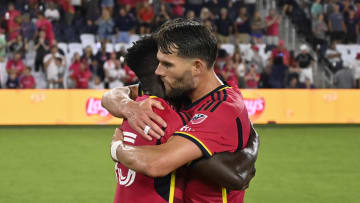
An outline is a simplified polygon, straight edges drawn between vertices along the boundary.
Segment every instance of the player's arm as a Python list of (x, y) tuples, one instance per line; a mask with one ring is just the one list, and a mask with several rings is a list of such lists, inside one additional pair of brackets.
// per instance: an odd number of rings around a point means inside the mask
[[(151, 140), (153, 136), (158, 139), (165, 134), (164, 132), (156, 123), (163, 127), (166, 127), (166, 123), (161, 117), (154, 113), (152, 108), (155, 107), (160, 109), (164, 109), (163, 108), (160, 102), (152, 99), (147, 99), (140, 102), (133, 101), (137, 96), (138, 88), (138, 84), (133, 86), (123, 87), (119, 88), (115, 88), (104, 94), (102, 98), (102, 106), (110, 112), (113, 116), (127, 119), (131, 127), (146, 139)], [(150, 128), (148, 135), (144, 133), (145, 126), (149, 126)]]
[(214, 184), (233, 190), (243, 190), (247, 188), (251, 180), (255, 175), (255, 160), (256, 162), (260, 140), (259, 142), (259, 136), (251, 124), (250, 134), (248, 142), (245, 148), (239, 151), (234, 153), (226, 152), (218, 153), (214, 155), (208, 159), (202, 159), (196, 162), (191, 168), (192, 172), (193, 172), (204, 181), (209, 183)]
[[(200, 158), (203, 154), (199, 147), (189, 140), (185, 138), (178, 136), (174, 136), (170, 138), (168, 142), (160, 145), (146, 146), (137, 146), (127, 145), (122, 142), (123, 137), (122, 133), (120, 129), (116, 129), (112, 142), (111, 151), (112, 157), (116, 156), (116, 160), (125, 166), (138, 172), (147, 175), (151, 177), (160, 177), (165, 176), (173, 171), (178, 168), (196, 159)], [(117, 153), (113, 153), (113, 148), (114, 150)]]

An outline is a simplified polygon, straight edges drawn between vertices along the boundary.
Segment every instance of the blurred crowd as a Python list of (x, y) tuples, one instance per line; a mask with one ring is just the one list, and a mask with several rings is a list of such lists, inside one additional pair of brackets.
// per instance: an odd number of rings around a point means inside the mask
[[(327, 63), (330, 69), (334, 74), (334, 87), (339, 88), (349, 88), (360, 87), (360, 46), (355, 46), (360, 44), (360, 0), (280, 0), (283, 15), (288, 15), (303, 33), (308, 40), (318, 52), (320, 57)], [(340, 48), (346, 48), (346, 46), (350, 48), (344, 49)]]
[[(11, 0), (1, 2), (5, 6), (0, 7), (0, 83), (3, 88), (111, 88), (136, 83), (137, 77), (124, 62), (123, 57), (126, 52), (126, 47), (130, 46), (134, 38), (154, 32), (167, 20), (179, 17), (185, 17), (198, 20), (215, 32), (219, 41), (219, 56), (215, 65), (215, 69), (219, 76), (233, 85), (237, 85), (241, 88), (314, 88), (313, 66), (315, 62), (306, 45), (302, 45), (299, 54), (287, 49), (284, 41), (279, 39), (280, 25), (282, 18), (282, 13), (275, 10), (269, 10), (265, 16), (256, 10), (256, 0), (115, 0)], [(82, 44), (82, 51), (74, 51), (70, 48), (63, 48), (60, 44), (83, 43), (82, 35), (94, 36), (94, 44)], [(336, 31), (331, 36), (337, 40), (349, 40), (339, 38), (345, 35), (337, 33), (338, 22), (333, 22), (330, 31)], [(318, 19), (325, 12), (323, 3), (318, 3), (322, 9), (314, 9), (314, 19)], [(108, 49), (109, 44), (128, 44), (120, 49)], [(291, 13), (291, 5), (286, 4), (283, 8), (284, 13)], [(333, 11), (342, 11), (340, 7), (332, 6)], [(240, 44), (248, 44), (248, 48), (242, 49)], [(233, 45), (233, 50), (226, 49), (226, 45)]]

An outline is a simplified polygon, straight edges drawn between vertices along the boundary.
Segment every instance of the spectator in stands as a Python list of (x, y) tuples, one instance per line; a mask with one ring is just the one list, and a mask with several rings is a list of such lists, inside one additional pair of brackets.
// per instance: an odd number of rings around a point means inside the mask
[(333, 71), (337, 72), (336, 71), (342, 68), (342, 63), (341, 54), (336, 48), (336, 41), (332, 41), (330, 46), (327, 50), (326, 53), (326, 57), (329, 61), (331, 64)]
[(24, 40), (29, 41), (35, 40), (34, 39), (36, 32), (36, 27), (34, 23), (30, 20), (30, 15), (27, 13), (25, 13), (22, 17), (21, 30), (21, 34), (24, 38)]
[(239, 11), (239, 15), (234, 25), (235, 29), (236, 41), (236, 43), (250, 43), (251, 23), (245, 7), (241, 7)]
[(86, 22), (86, 23), (81, 31), (81, 34), (87, 33), (85, 34), (91, 34), (96, 35), (97, 33), (97, 28), (98, 30), (96, 23), (93, 21), (89, 19)]
[(95, 57), (98, 62), (101, 68), (102, 66), (103, 68), (104, 63), (107, 61), (108, 57), (108, 55), (106, 51), (106, 44), (105, 42), (101, 42), (101, 47), (98, 51)]
[(200, 17), (200, 21), (203, 23), (207, 21), (212, 21), (212, 15), (209, 10), (208, 8), (204, 7), (201, 9)]
[(284, 88), (285, 86), (286, 76), (288, 69), (288, 68), (283, 62), (284, 60), (282, 54), (279, 54), (274, 58), (274, 62), (271, 68), (271, 73), (269, 77), (269, 83), (272, 89), (273, 88)]
[(50, 45), (52, 45), (52, 41), (56, 38), (55, 37), (52, 24), (51, 23), (44, 15), (44, 13), (40, 12), (38, 15), (38, 19), (36, 23), (36, 26), (38, 30), (42, 30), (45, 31), (45, 37), (47, 41), (48, 41)]
[(113, 32), (114, 28), (114, 22), (110, 15), (108, 10), (107, 9), (103, 9), (102, 12), (102, 16), (98, 19), (96, 23), (98, 26), (98, 31), (97, 33), (99, 37), (100, 41), (111, 41), (112, 39)]
[(46, 18), (50, 20), (49, 21), (53, 23), (53, 22), (58, 21), (59, 21), (60, 17), (60, 13), (58, 9), (57, 10), (56, 6), (54, 2), (49, 2), (48, 7), (47, 9), (46, 7), (45, 14), (44, 12)]
[(346, 32), (346, 27), (343, 15), (340, 13), (340, 9), (338, 5), (334, 5), (334, 12), (329, 16), (328, 21), (329, 31), (331, 36), (331, 40), (342, 41)]
[(238, 83), (239, 83), (237, 74), (236, 69), (237, 68), (232, 58), (228, 58), (227, 62), (226, 62), (225, 66), (221, 72), (221, 74), (223, 78), (230, 86), (234, 87), (238, 87)]
[(28, 48), (28, 44), (23, 38), (21, 34), (19, 34), (15, 39), (11, 40), (7, 43), (7, 46), (9, 51), (10, 57), (15, 53), (20, 53), (22, 58), (24, 58), (27, 50)]
[(312, 18), (314, 19), (318, 19), (318, 16), (322, 14), (323, 14), (324, 11), (323, 6), (321, 3), (321, 0), (315, 0), (315, 1), (312, 5), (311, 10)]
[(43, 59), (49, 49), (49, 42), (50, 41), (46, 40), (46, 36), (45, 31), (41, 30), (40, 30), (36, 39), (35, 40), (35, 48), (36, 52), (35, 63), (35, 71), (44, 70), (43, 63)]
[(291, 77), (290, 77), (288, 85), (287, 84), (286, 88), (293, 89), (301, 88), (301, 85), (298, 80), (298, 77), (294, 76), (293, 76)]
[(6, 69), (8, 74), (9, 74), (14, 71), (17, 75), (19, 77), (22, 73), (25, 68), (25, 66), (21, 58), (21, 53), (17, 52), (19, 53), (15, 53), (11, 59), (9, 59), (6, 65)]
[(350, 67), (353, 69), (354, 74), (354, 78), (356, 81), (356, 87), (359, 88), (360, 88), (360, 52), (358, 52), (356, 56), (356, 60), (354, 60)]
[(234, 63), (235, 68), (236, 66), (236, 73), (238, 81), (238, 87), (240, 88), (244, 88), (246, 87), (245, 80), (245, 75), (247, 70), (246, 69), (246, 65), (245, 61), (242, 56), (240, 52), (238, 51), (234, 53), (233, 58), (232, 56)]
[(77, 52), (75, 52), (72, 58), (72, 62), (69, 68), (69, 72), (70, 80), (67, 80), (67, 86), (70, 88), (75, 88), (76, 86), (76, 78), (75, 78), (71, 76), (77, 75), (80, 70), (80, 64), (82, 63), (80, 54)]
[(100, 66), (97, 60), (92, 60), (92, 61), (89, 67), (94, 79), (92, 80), (94, 81), (96, 77), (99, 77), (102, 83), (103, 80), (104, 82), (105, 76), (104, 69), (101, 67)]
[(74, 71), (71, 77), (74, 79), (76, 85), (75, 87), (79, 89), (88, 89), (89, 85), (89, 82), (92, 76), (91, 72), (90, 72), (88, 64), (84, 61), (81, 61), (80, 66), (80, 67), (79, 71), (75, 72)]
[(83, 7), (85, 11), (86, 15), (86, 20), (89, 21), (95, 22), (100, 16), (100, 10), (98, 6), (100, 2), (100, 0), (85, 0), (87, 1), (83, 1)]
[(251, 50), (252, 54), (251, 55), (250, 64), (254, 64), (257, 69), (256, 73), (257, 72), (259, 73), (263, 72), (265, 64), (264, 65), (264, 60), (262, 56), (260, 55), (259, 51), (259, 47), (256, 45), (252, 45)]
[(261, 44), (263, 41), (263, 37), (264, 31), (266, 27), (266, 23), (262, 18), (260, 12), (256, 11), (258, 12), (255, 12), (251, 25), (251, 35), (254, 43), (259, 44)]
[(31, 69), (30, 67), (26, 67), (23, 73), (23, 74), (20, 79), (20, 87), (24, 89), (34, 89), (36, 86), (36, 82), (34, 78), (31, 74)]
[(64, 13), (65, 17), (65, 22), (67, 25), (71, 25), (73, 21), (73, 19), (75, 15), (75, 9), (73, 5), (72, 6), (72, 1), (70, 0), (61, 0), (61, 5), (63, 10), (65, 14)]
[(84, 62), (85, 60), (87, 64), (92, 64), (92, 62), (94, 59), (92, 47), (89, 45), (85, 47), (83, 55), (81, 58)]
[(104, 65), (105, 77), (105, 82), (108, 82), (109, 86), (109, 88), (112, 88), (122, 86), (124, 85), (122, 81), (126, 75), (124, 69), (122, 69), (120, 63), (116, 58), (116, 53), (114, 52), (112, 53), (111, 54), (109, 60), (106, 61)]
[(249, 72), (245, 75), (246, 87), (248, 88), (255, 89), (253, 88), (258, 88), (258, 84), (260, 80), (260, 75), (257, 71), (257, 68), (255, 64), (252, 64), (250, 67), (250, 68)]
[(348, 89), (352, 88), (356, 86), (354, 76), (353, 71), (346, 66), (344, 66), (341, 70), (337, 71), (334, 77), (334, 84), (336, 88), (347, 89)]
[(279, 43), (279, 25), (281, 21), (281, 17), (277, 14), (275, 9), (271, 9), (268, 16), (266, 18), (267, 33), (266, 31), (267, 39), (267, 44), (276, 45)]
[(310, 81), (312, 85), (313, 83), (313, 77), (312, 68), (315, 61), (311, 54), (310, 55), (309, 50), (308, 48), (304, 43), (300, 48), (301, 51), (296, 58), (296, 61), (298, 65), (301, 69), (301, 71), (299, 79), (300, 82), (305, 83), (305, 79), (308, 78)]
[(166, 22), (166, 21), (171, 19), (171, 13), (167, 11), (166, 7), (164, 3), (162, 3), (161, 2), (159, 15), (155, 15), (152, 25), (151, 31), (154, 32), (156, 32), (161, 25)]
[(5, 31), (0, 29), (0, 62), (3, 62), (5, 60), (6, 56), (6, 50), (7, 46), (6, 37), (4, 33), (4, 32)]
[(356, 14), (354, 10), (351, 10), (350, 9), (348, 18), (346, 18), (345, 22), (347, 31), (345, 39), (345, 43), (351, 43), (355, 44), (357, 42), (357, 38), (359, 34), (358, 30), (359, 23), (359, 19), (355, 16)]
[(226, 8), (222, 8), (221, 10), (221, 14), (219, 18), (215, 20), (215, 25), (218, 37), (220, 42), (223, 43), (229, 43), (230, 39), (230, 35), (232, 34), (233, 23), (228, 17)]
[(19, 27), (18, 22), (16, 22), (16, 19), (19, 19), (17, 18), (22, 16), (21, 15), (20, 11), (16, 10), (14, 4), (9, 2), (8, 9), (5, 14), (5, 18), (7, 21), (7, 25), (8, 35), (10, 36), (10, 40), (16, 38), (16, 35), (11, 34), (15, 32), (16, 32), (17, 27)]
[(17, 38), (17, 37), (21, 32), (21, 16), (16, 16), (13, 23), (12, 22), (12, 26), (8, 28), (8, 34), (9, 40), (13, 40)]
[(209, 0), (206, 4), (206, 6), (212, 14), (214, 17), (215, 18), (220, 16), (220, 9), (222, 8), (219, 3), (219, 0)]
[(8, 78), (6, 84), (6, 88), (10, 89), (14, 89), (19, 88), (19, 76), (17, 74), (16, 70), (10, 70)]
[(245, 2), (247, 9), (250, 19), (252, 19), (256, 10), (256, 0), (245, 0)]
[(129, 43), (130, 33), (130, 31), (134, 28), (135, 24), (134, 20), (131, 15), (130, 15), (126, 12), (125, 8), (120, 8), (119, 11), (119, 16), (115, 19), (116, 29), (116, 42), (119, 43)]
[(281, 55), (281, 57), (283, 60), (283, 64), (287, 66), (288, 64), (289, 66), (289, 61), (290, 57), (289, 53), (285, 46), (285, 42), (282, 40), (280, 40), (278, 46), (272, 50), (272, 56), (271, 58), (273, 62), (277, 56)]
[(96, 76), (93, 83), (90, 83), (90, 88), (93, 89), (103, 89), (105, 88), (104, 84), (101, 80), (99, 76)]
[(114, 0), (101, 0), (101, 6), (103, 11), (104, 9), (108, 10), (110, 16), (112, 16), (113, 12), (114, 4)]
[(188, 12), (187, 10), (186, 17), (188, 19), (194, 20), (196, 17), (195, 12), (191, 10), (189, 10)]
[(312, 24), (312, 31), (314, 35), (315, 41), (314, 43), (319, 47), (316, 48), (320, 49), (321, 53), (324, 53), (324, 49), (326, 48), (327, 43), (326, 34), (328, 30), (328, 27), (324, 20), (324, 16), (323, 14), (319, 14), (317, 18)]
[(201, 9), (203, 8), (204, 0), (187, 0), (186, 3), (186, 10), (192, 10), (194, 11), (196, 16), (199, 16)]
[(145, 1), (142, 6), (138, 11), (138, 15), (137, 13), (139, 24), (140, 22), (140, 29), (139, 31), (141, 35), (146, 34), (150, 34), (151, 29), (151, 22), (153, 21), (154, 15), (154, 11), (153, 7), (148, 3), (150, 2)]
[(305, 82), (302, 84), (302, 88), (308, 89), (312, 89), (316, 88), (313, 84), (309, 78), (305, 78)]
[[(58, 84), (59, 77), (58, 76), (61, 71), (61, 69), (60, 68), (65, 66), (65, 58), (59, 53), (58, 52), (58, 47), (56, 46), (52, 46), (51, 48), (51, 52), (45, 56), (43, 61), (45, 70), (46, 70), (46, 74), (48, 83), (48, 87), (52, 89), (53, 88), (57, 88), (59, 87)], [(60, 58), (61, 63), (59, 67), (59, 64), (57, 62), (59, 61)]]
[(266, 66), (264, 70), (260, 75), (260, 80), (258, 84), (258, 87), (261, 88), (271, 88), (271, 86), (269, 82), (270, 77), (271, 73), (271, 66)]
[(232, 1), (228, 1), (228, 3), (227, 7), (226, 7), (228, 11), (228, 15), (229, 19), (233, 22), (235, 22), (236, 18), (238, 14), (237, 10), (239, 10), (234, 6), (234, 2)]

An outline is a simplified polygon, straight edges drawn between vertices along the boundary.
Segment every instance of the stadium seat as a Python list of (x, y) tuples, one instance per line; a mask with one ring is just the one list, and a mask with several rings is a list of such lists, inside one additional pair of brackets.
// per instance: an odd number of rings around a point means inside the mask
[(98, 51), (98, 47), (96, 43), (93, 43), (89, 44), (82, 44), (84, 50), (87, 46), (91, 46), (93, 54), (94, 55), (96, 55)]
[(114, 50), (114, 45), (111, 43), (106, 43), (106, 52), (108, 53), (112, 53)]
[(235, 51), (235, 46), (232, 44), (221, 44), (221, 46), (220, 47), (226, 51), (229, 55), (233, 55)]
[(68, 44), (64, 43), (58, 43), (58, 48), (62, 50), (65, 54), (65, 56), (68, 52)]
[(125, 51), (130, 47), (131, 47), (131, 44), (123, 43), (119, 43), (115, 44), (115, 51), (118, 52), (123, 48)]
[(140, 35), (135, 34), (132, 34), (130, 35), (129, 44), (133, 45), (132, 44), (132, 43), (140, 39)]
[(85, 46), (90, 44), (94, 44), (96, 43), (95, 40), (95, 35), (91, 34), (82, 34), (80, 35), (81, 43), (82, 43), (84, 47), (85, 44)]

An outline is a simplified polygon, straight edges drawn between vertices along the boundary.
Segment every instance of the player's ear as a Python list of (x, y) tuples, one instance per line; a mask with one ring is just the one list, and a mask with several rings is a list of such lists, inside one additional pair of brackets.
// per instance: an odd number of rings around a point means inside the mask
[(199, 59), (195, 59), (197, 60), (194, 60), (194, 74), (200, 74), (204, 72), (205, 70), (206, 72), (207, 67), (205, 62)]

